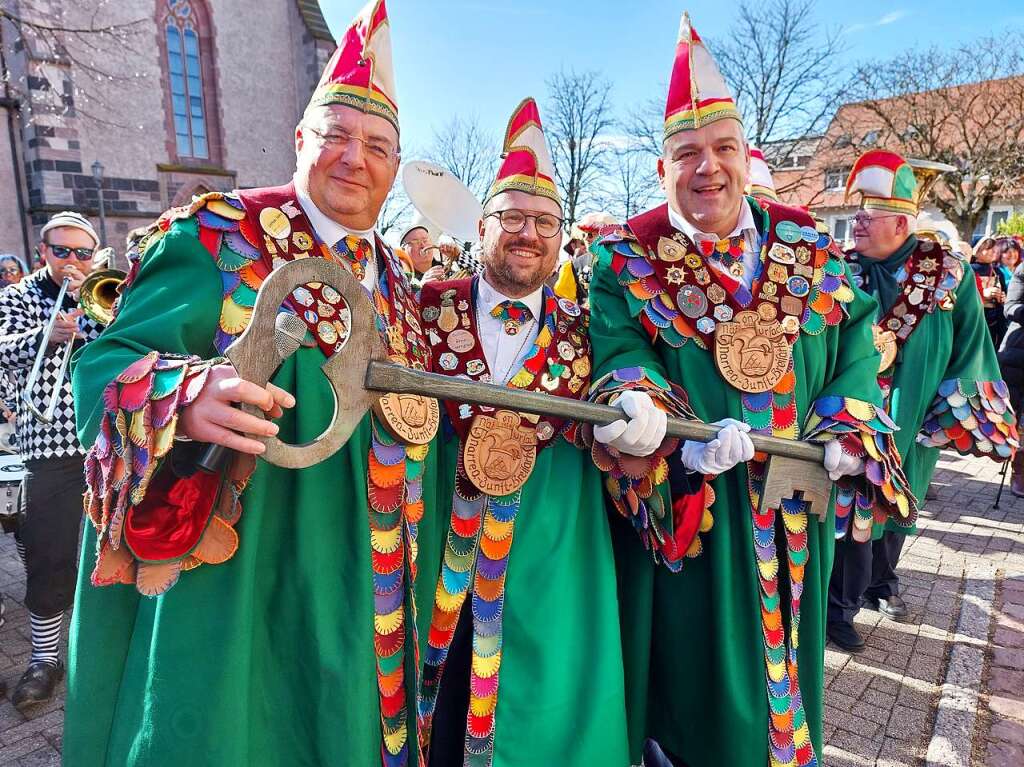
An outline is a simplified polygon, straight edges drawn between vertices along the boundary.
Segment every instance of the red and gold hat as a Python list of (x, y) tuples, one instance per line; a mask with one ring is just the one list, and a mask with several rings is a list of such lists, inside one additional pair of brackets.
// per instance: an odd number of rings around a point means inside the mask
[(665, 140), (679, 131), (696, 129), (722, 119), (734, 119), (743, 122), (731, 93), (715, 61), (691, 25), (688, 13), (684, 13), (681, 21), (665, 113), (664, 134)]
[(917, 193), (917, 181), (911, 166), (903, 157), (896, 153), (884, 150), (870, 150), (857, 159), (850, 172), (846, 187), (846, 200), (854, 193), (861, 193), (861, 208), (867, 210), (880, 210), (911, 215), (918, 215)]
[(364, 112), (384, 117), (399, 131), (398, 111), (395, 95), (394, 76), (388, 18), (384, 0), (370, 0), (350, 26), (332, 56), (310, 101), (310, 106), (338, 104), (352, 107)]
[(547, 197), (562, 205), (562, 201), (554, 181), (554, 168), (549, 149), (544, 135), (536, 102), (530, 97), (519, 104), (513, 113), (507, 128), (503, 146), (503, 162), (484, 202), (505, 191), (514, 190)]
[(762, 151), (758, 148), (750, 146), (750, 168), (747, 192), (750, 196), (765, 198), (778, 202), (779, 200), (770, 169), (765, 159)]

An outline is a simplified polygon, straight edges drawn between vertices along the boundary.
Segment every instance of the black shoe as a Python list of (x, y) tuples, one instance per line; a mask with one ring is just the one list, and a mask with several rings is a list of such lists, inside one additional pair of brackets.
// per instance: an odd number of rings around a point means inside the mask
[(836, 621), (827, 623), (827, 637), (833, 644), (846, 651), (852, 653), (860, 652), (865, 646), (865, 642), (851, 623)]
[(53, 664), (43, 661), (31, 662), (19, 681), (11, 698), (11, 702), (19, 711), (35, 705), (47, 702), (53, 698), (55, 690), (59, 682), (63, 679), (65, 671), (63, 663)]
[(900, 620), (906, 618), (909, 614), (908, 607), (902, 598), (897, 595), (892, 595), (888, 597), (875, 599), (867, 597), (866, 601), (867, 605), (871, 608), (894, 620)]

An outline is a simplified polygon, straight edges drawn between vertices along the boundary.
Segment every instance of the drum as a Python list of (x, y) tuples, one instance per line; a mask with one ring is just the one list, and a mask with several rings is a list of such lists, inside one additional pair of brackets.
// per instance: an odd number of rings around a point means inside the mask
[(9, 533), (14, 532), (18, 515), (20, 511), (20, 497), (22, 490), (22, 482), (26, 474), (26, 470), (20, 456), (15, 454), (0, 454), (0, 527), (5, 532)]

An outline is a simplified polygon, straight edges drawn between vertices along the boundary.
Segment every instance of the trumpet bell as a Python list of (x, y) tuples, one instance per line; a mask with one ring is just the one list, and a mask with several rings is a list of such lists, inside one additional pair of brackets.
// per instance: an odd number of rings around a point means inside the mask
[(89, 275), (81, 285), (79, 303), (84, 313), (99, 324), (108, 325), (112, 320), (114, 306), (119, 297), (119, 289), (126, 276), (125, 272), (119, 270), (109, 269), (95, 272)]

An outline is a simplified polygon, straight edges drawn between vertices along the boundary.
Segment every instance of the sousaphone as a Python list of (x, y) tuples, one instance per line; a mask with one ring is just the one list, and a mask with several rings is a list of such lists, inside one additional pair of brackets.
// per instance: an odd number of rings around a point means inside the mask
[(406, 193), (416, 210), (432, 228), (455, 239), (464, 251), (479, 241), (478, 223), (482, 215), (482, 205), (465, 185), (449, 171), (438, 165), (424, 161), (413, 161), (405, 164), (402, 173), (402, 182)]

